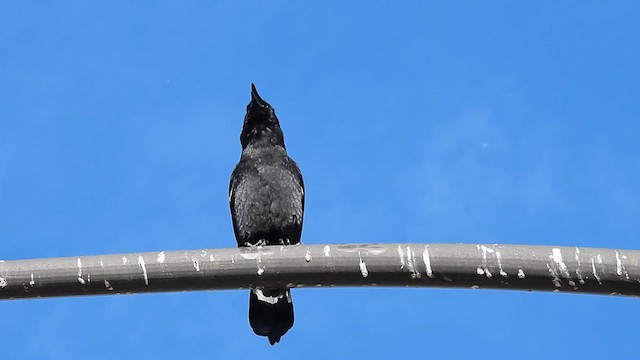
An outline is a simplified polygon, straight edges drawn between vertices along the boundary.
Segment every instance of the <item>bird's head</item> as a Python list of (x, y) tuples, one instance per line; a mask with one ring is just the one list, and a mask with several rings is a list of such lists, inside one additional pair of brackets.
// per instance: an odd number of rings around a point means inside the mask
[(251, 85), (251, 100), (247, 107), (247, 111), (244, 120), (243, 128), (240, 138), (243, 150), (250, 144), (259, 145), (278, 145), (284, 148), (284, 137), (274, 108), (260, 97), (253, 82)]

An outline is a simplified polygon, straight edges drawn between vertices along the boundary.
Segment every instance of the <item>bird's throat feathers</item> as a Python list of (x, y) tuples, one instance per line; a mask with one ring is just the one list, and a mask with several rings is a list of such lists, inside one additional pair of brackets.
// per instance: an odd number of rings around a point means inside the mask
[(254, 147), (279, 146), (285, 149), (284, 136), (278, 124), (273, 125), (253, 124), (245, 122), (241, 136), (241, 140), (242, 148), (245, 149), (249, 146)]

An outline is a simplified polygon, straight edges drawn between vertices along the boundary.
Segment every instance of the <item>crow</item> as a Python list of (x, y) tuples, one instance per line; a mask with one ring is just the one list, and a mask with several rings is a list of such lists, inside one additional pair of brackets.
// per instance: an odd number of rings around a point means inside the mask
[[(297, 164), (287, 155), (283, 133), (273, 107), (259, 96), (254, 84), (251, 84), (251, 100), (248, 105), (240, 138), (242, 149), (241, 159), (231, 174), (229, 193), (229, 199), (234, 232), (239, 247), (252, 246), (300, 244), (304, 207), (304, 187), (302, 175)], [(250, 291), (249, 308), (249, 322), (254, 332), (261, 336), (267, 336), (271, 345), (279, 342), (281, 337), (293, 326), (294, 320), (293, 304), (290, 289), (275, 289), (255, 288)]]

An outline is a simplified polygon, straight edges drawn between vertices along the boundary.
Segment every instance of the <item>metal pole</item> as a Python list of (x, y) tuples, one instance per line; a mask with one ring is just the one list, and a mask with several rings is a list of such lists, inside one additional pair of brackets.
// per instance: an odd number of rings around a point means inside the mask
[(450, 244), (392, 243), (387, 244), (311, 245), (269, 246), (250, 248), (209, 249), (186, 251), (168, 251), (141, 253), (7, 261), (0, 262), (0, 299), (4, 299), (196, 290), (244, 289), (252, 287), (378, 286), (398, 286), (500, 289), (640, 296), (640, 251), (591, 248), (484, 244)]

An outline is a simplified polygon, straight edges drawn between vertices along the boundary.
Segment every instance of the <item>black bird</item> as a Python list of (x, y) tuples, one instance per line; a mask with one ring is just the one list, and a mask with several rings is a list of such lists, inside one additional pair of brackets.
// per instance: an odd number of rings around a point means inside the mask
[[(248, 105), (240, 138), (242, 149), (242, 155), (231, 176), (229, 198), (234, 231), (238, 246), (287, 245), (300, 243), (303, 219), (304, 203), (304, 187), (302, 175), (296, 163), (287, 155), (283, 133), (273, 107), (261, 98), (252, 83), (251, 100)], [(254, 332), (261, 336), (267, 336), (272, 346), (293, 326), (294, 320), (293, 304), (290, 289), (272, 289), (256, 288), (251, 290), (249, 304), (249, 322)]]

